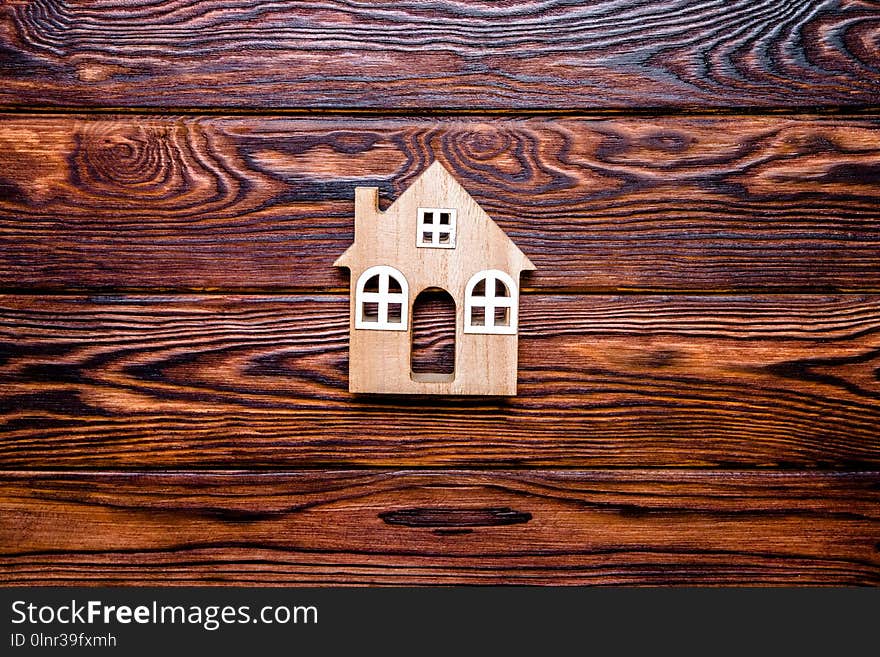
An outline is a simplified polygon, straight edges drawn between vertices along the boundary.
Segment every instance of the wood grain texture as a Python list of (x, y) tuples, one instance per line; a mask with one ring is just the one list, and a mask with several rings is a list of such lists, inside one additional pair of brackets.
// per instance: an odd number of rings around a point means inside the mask
[(384, 208), (436, 158), (445, 164), (539, 268), (523, 280), (524, 289), (610, 291), (619, 289), (877, 291), (880, 285), (880, 121), (875, 117), (843, 118), (816, 117), (439, 119), (98, 116), (50, 117), (0, 116), (0, 285), (8, 289), (122, 289), (348, 290), (347, 276), (331, 265), (353, 240), (355, 186), (378, 186)]
[(347, 392), (348, 297), (219, 297), (110, 296), (8, 297), (0, 298), (0, 338), (2, 342), (0, 468), (90, 467), (404, 466), (546, 466), (575, 467), (756, 466), (862, 468), (880, 464), (880, 296), (749, 295), (739, 296), (525, 296), (521, 303), (519, 393), (516, 398), (430, 398), (353, 396)]
[(0, 6), (0, 101), (3, 105), (259, 107), (268, 108), (489, 108), (522, 109), (571, 107), (586, 108), (872, 105), (880, 102), (877, 43), (880, 21), (875, 3), (868, 0), (734, 0), (726, 2), (703, 0), (624, 0), (587, 3), (523, 0), (502, 3), (423, 0), (390, 2), (207, 0), (195, 3), (180, 0), (76, 2), (12, 0)]
[(0, 580), (4, 585), (125, 584), (149, 585), (298, 584), (717, 584), (880, 585), (880, 473), (775, 473), (648, 471), (631, 470), (605, 471), (486, 472), (449, 470), (268, 473), (4, 473), (0, 478)]

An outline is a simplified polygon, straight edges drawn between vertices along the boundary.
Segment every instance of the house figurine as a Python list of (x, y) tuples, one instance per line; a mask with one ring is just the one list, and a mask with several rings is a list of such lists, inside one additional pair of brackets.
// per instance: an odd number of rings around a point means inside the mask
[[(350, 269), (350, 348), (349, 391), (357, 393), (459, 395), (516, 395), (517, 378), (517, 342), (520, 272), (536, 269), (525, 255), (441, 164), (435, 161), (384, 213), (378, 207), (378, 187), (358, 187), (355, 191), (355, 241), (333, 264)], [(414, 372), (411, 365), (413, 307), (420, 293), (436, 288), (448, 292), (455, 304), (455, 336), (454, 369), (452, 373)]]

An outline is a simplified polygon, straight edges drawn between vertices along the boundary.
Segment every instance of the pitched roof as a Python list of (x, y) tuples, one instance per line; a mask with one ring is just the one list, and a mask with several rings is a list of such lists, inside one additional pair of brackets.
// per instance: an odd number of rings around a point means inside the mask
[[(532, 262), (516, 245), (513, 241), (482, 208), (470, 194), (446, 168), (438, 161), (434, 161), (426, 170), (421, 173), (382, 214), (392, 213), (398, 205), (410, 195), (416, 193), (418, 189), (426, 186), (439, 189), (444, 187), (453, 189), (470, 200), (477, 209), (483, 214), (487, 224), (495, 234), (495, 241), (499, 240), (506, 245), (506, 248), (513, 251), (521, 261), (521, 268), (525, 271), (536, 269)], [(347, 266), (347, 262), (357, 244), (353, 244), (333, 262), (335, 266)], [(376, 199), (378, 190), (374, 188), (366, 188), (374, 192)]]

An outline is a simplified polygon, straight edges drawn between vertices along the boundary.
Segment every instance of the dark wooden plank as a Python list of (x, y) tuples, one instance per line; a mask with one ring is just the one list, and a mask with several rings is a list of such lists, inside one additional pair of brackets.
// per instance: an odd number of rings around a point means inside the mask
[(0, 581), (5, 585), (136, 584), (189, 585), (196, 584), (492, 584), (880, 584), (880, 472), (863, 473), (646, 471), (642, 470), (513, 472), (449, 470), (268, 473), (11, 473), (0, 475)]
[(773, 0), (732, 0), (724, 3), (705, 0), (632, 0), (580, 3), (519, 0), (502, 3), (474, 3), (419, 0), (368, 3), (229, 0), (77, 3), (13, 0), (0, 6), (0, 101), (3, 105), (261, 107), (286, 108), (560, 108), (707, 107), (857, 105), (880, 104), (880, 76), (877, 65), (877, 9), (873, 3), (812, 0), (784, 3)]
[(0, 116), (0, 286), (52, 288), (192, 288), (320, 290), (347, 290), (346, 275), (331, 265), (352, 240), (354, 186), (379, 185), (384, 204), (397, 197), (434, 158), (443, 160), (540, 269), (526, 280), (527, 288), (608, 291), (621, 289), (878, 291), (880, 285), (880, 122), (877, 118), (779, 117), (473, 120), (348, 118), (312, 119), (154, 117), (137, 115), (110, 117)]
[(353, 396), (346, 391), (348, 304), (346, 297), (7, 297), (0, 299), (0, 420), (0, 467), (205, 467), (361, 465), (642, 467), (693, 466), (876, 467), (880, 460), (880, 296), (532, 296), (522, 299), (519, 396), (515, 398), (408, 398)]

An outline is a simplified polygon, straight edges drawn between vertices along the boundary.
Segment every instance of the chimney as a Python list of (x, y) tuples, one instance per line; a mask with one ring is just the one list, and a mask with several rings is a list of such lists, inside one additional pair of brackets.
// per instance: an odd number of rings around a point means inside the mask
[(356, 219), (363, 217), (365, 218), (375, 216), (378, 212), (378, 193), (379, 191), (377, 187), (355, 187), (355, 213)]

